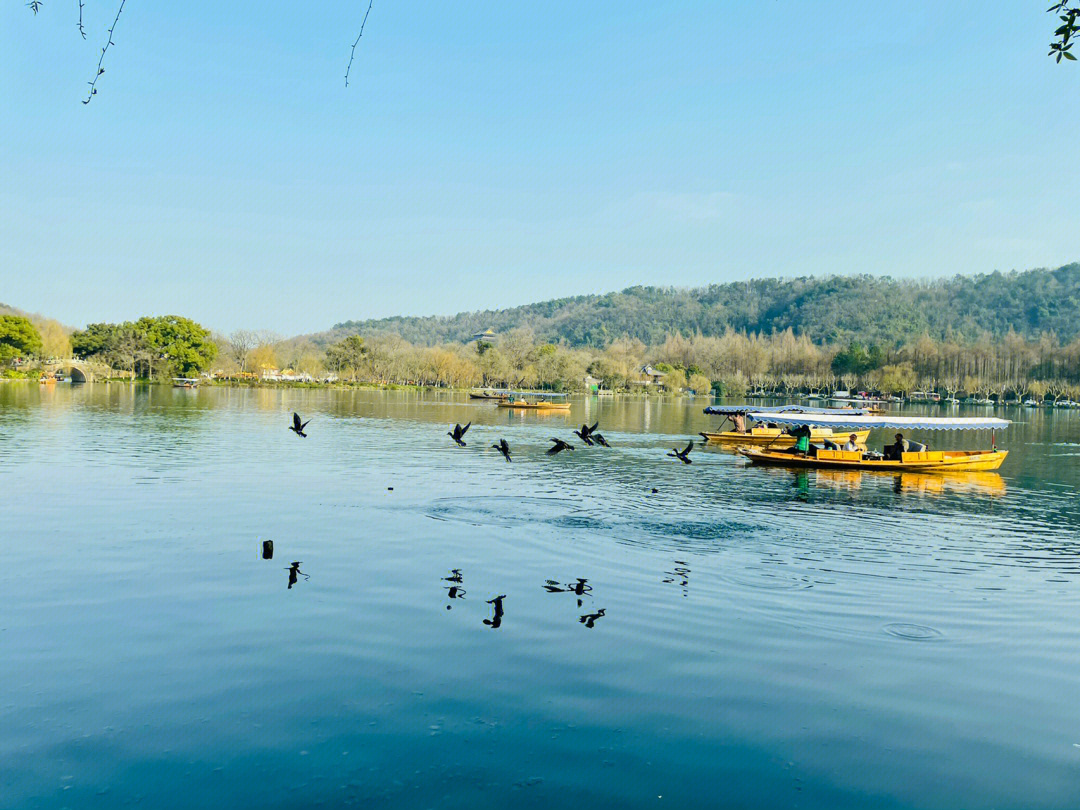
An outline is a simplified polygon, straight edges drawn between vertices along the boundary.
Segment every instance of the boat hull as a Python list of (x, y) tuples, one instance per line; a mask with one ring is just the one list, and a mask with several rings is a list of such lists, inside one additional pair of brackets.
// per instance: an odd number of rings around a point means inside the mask
[[(708, 443), (716, 443), (746, 445), (771, 445), (775, 447), (788, 447), (794, 445), (796, 438), (775, 428), (754, 428), (748, 434), (736, 431), (706, 432), (701, 433)], [(854, 431), (859, 445), (865, 445), (870, 433), (870, 429), (836, 433), (830, 428), (814, 428), (811, 434), (810, 441), (821, 441), (825, 440), (845, 442), (850, 434)]]
[(570, 411), (570, 403), (518, 402), (500, 401), (496, 407), (519, 410), (550, 411)]
[(994, 450), (986, 451), (947, 451), (904, 453), (900, 460), (873, 460), (852, 458), (857, 454), (838, 452), (820, 451), (817, 457), (805, 456), (750, 447), (740, 447), (738, 452), (754, 464), (806, 468), (890, 471), (952, 472), (990, 471), (999, 469), (1009, 451)]

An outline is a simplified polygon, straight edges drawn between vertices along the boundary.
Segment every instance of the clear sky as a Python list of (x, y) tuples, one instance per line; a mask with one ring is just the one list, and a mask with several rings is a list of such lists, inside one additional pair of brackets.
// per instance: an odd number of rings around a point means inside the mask
[(645, 284), (697, 285), (758, 276), (865, 272), (919, 277), (1057, 265), (1080, 259), (1079, 183), (1080, 63), (1056, 65), (1046, 55), (1054, 21), (1038, 2), (809, 2), (792, 0), (628, 2), (375, 2), (346, 90), (342, 75), (367, 2), (278, 3), (127, 0), (94, 102), (79, 103), (116, 8), (115, 0), (86, 0), (87, 42), (77, 36), (77, 2), (50, 1), (35, 18), (20, 1), (0, 5), (0, 301), (76, 324), (154, 314), (186, 314), (215, 329), (270, 328), (285, 334), (318, 330), (342, 320), (398, 314), (449, 314)]

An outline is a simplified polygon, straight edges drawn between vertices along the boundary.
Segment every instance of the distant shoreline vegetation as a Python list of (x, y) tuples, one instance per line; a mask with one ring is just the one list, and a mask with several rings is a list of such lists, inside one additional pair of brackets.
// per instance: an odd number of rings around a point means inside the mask
[(181, 316), (149, 317), (119, 324), (96, 323), (72, 332), (51, 320), (1, 307), (0, 366), (6, 376), (35, 376), (38, 369), (50, 370), (47, 358), (74, 357), (142, 379), (199, 376), (230, 385), (365, 385), (462, 389), (482, 386), (569, 391), (597, 390), (734, 395), (771, 390), (784, 395), (841, 390), (904, 394), (917, 390), (982, 398), (1080, 399), (1080, 263), (1059, 268), (916, 283), (865, 276), (739, 282), (693, 290), (637, 287), (604, 296), (583, 296), (493, 312), (466, 313), (448, 318), (399, 318), (339, 324), (327, 333), (284, 339), (271, 332), (240, 331), (220, 336)]

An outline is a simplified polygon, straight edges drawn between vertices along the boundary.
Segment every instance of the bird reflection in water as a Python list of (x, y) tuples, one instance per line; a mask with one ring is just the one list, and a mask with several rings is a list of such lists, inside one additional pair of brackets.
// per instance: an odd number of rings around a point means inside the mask
[(582, 607), (582, 597), (590, 594), (592, 587), (585, 578), (577, 578), (575, 582), (563, 585), (554, 580), (546, 580), (544, 587), (550, 593), (564, 592), (573, 593), (578, 597), (577, 602), (578, 607)]
[(601, 608), (596, 612), (583, 615), (579, 617), (579, 622), (583, 624), (588, 628), (594, 628), (596, 620), (597, 620), (605, 615), (605, 609)]
[[(463, 599), (466, 594), (466, 590), (462, 587), (463, 577), (460, 569), (451, 569), (451, 575), (441, 579), (451, 584), (446, 587), (448, 599), (452, 600), (457, 599)], [(447, 604), (445, 609), (449, 610), (452, 608), (452, 604)]]
[(691, 572), (686, 561), (681, 561), (675, 560), (675, 565), (671, 571), (665, 571), (666, 578), (662, 580), (663, 583), (672, 584), (677, 584), (682, 590), (682, 594), (684, 598), (687, 596), (688, 588), (688, 577)]
[(504, 614), (503, 601), (507, 595), (499, 595), (486, 603), (493, 605), (493, 617), (490, 619), (484, 619), (483, 623), (493, 629), (499, 628), (502, 622), (502, 618)]
[(288, 589), (292, 589), (298, 580), (298, 575), (303, 576), (305, 580), (309, 580), (310, 576), (300, 570), (301, 561), (293, 561), (288, 569), (289, 574), (288, 583)]

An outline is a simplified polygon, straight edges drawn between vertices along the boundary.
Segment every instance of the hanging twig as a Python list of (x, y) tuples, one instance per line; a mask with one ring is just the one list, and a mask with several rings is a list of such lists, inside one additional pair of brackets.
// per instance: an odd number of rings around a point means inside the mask
[(105, 46), (102, 49), (98, 64), (96, 73), (92, 81), (88, 82), (90, 89), (88, 96), (83, 102), (84, 105), (89, 103), (93, 96), (97, 94), (96, 85), (99, 78), (104, 72), (102, 64), (108, 48), (114, 44), (112, 39), (114, 30), (124, 6), (127, 0), (121, 0), (117, 13), (113, 23), (108, 30), (108, 39)]
[(352, 63), (353, 63), (355, 55), (355, 50), (363, 34), (364, 28), (374, 0), (369, 0), (369, 5), (363, 19), (358, 36), (352, 47), (349, 60), (346, 71), (345, 78), (345, 86), (349, 87), (349, 77)]
[(79, 10), (78, 29), (84, 41), (87, 37), (83, 22), (84, 0), (78, 0)]

